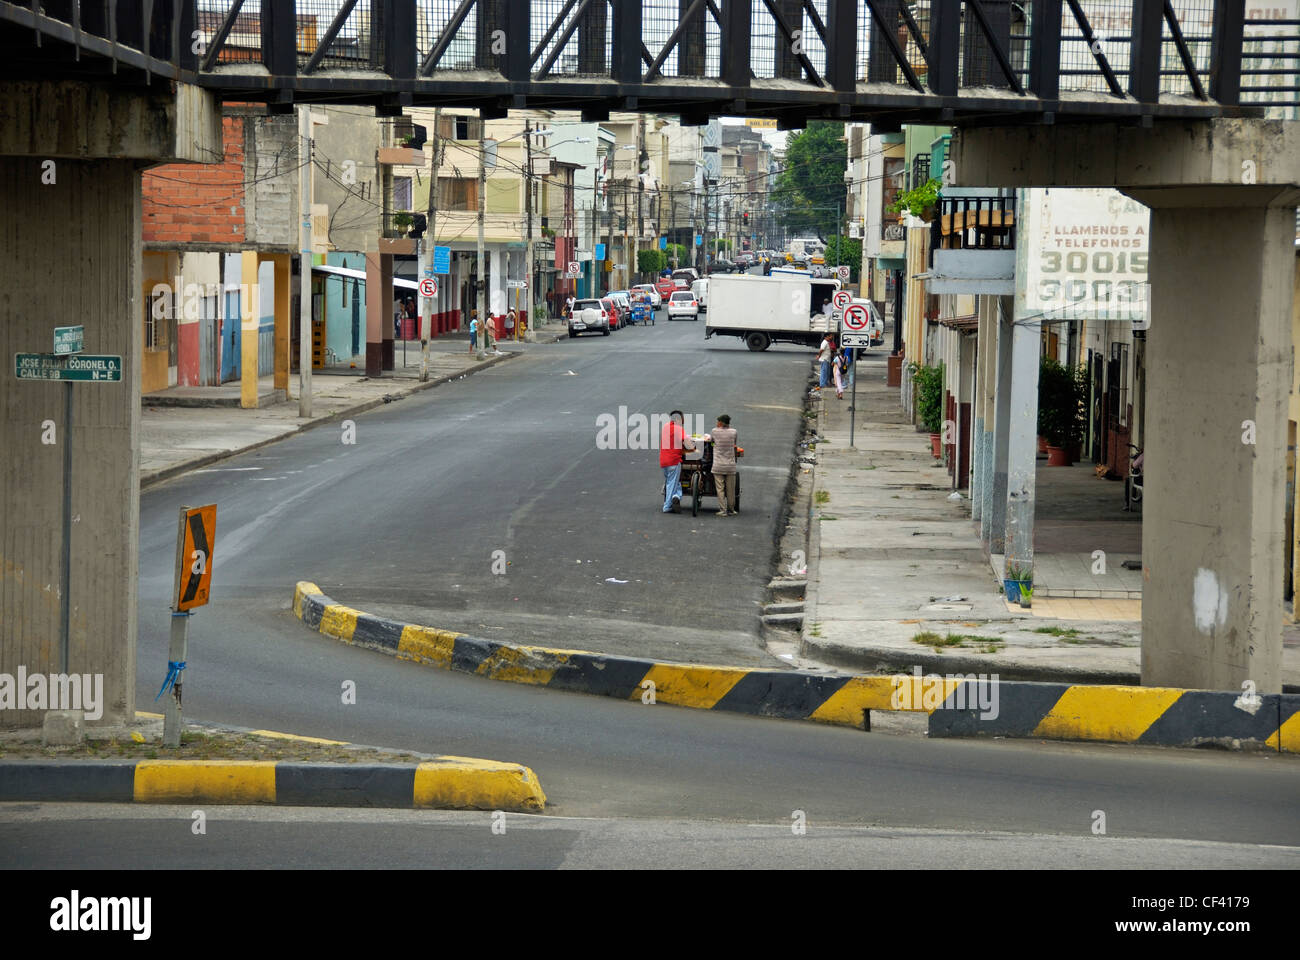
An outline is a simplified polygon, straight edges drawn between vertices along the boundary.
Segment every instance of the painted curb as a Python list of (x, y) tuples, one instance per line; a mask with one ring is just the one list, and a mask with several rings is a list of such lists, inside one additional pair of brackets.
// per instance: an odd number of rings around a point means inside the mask
[[(379, 617), (333, 602), (313, 582), (299, 581), (294, 588), (293, 613), (311, 629), (335, 639), (417, 663), (493, 679), (616, 698), (785, 719), (808, 720), (870, 730), (870, 709), (928, 713), (930, 737), (991, 736), (1090, 740), (1180, 746), (1256, 744), (1281, 751), (1300, 752), (1300, 695), (1259, 695), (1252, 713), (1236, 706), (1236, 693), (982, 680), (975, 676), (857, 676), (677, 663), (506, 643)], [(996, 695), (997, 715), (983, 720), (978, 706)]]
[(546, 797), (534, 772), (523, 765), (460, 757), (443, 757), (416, 764), (153, 760), (115, 762), (93, 761), (16, 761), (0, 763), (0, 801), (152, 803), (269, 804), (305, 806), (420, 808), (537, 811), (544, 809)]
[[(279, 435), (263, 439), (239, 448), (204, 455), (197, 458), (142, 474), (140, 480), (140, 489), (144, 490), (186, 473), (296, 436), (309, 430), (363, 413), (390, 402), (380, 397), (338, 410), (328, 415), (314, 418)], [(446, 375), (421, 382), (403, 392), (401, 398), (451, 382), (463, 376), (469, 376), (520, 354), (508, 353), (503, 356), (490, 358), (460, 373)]]

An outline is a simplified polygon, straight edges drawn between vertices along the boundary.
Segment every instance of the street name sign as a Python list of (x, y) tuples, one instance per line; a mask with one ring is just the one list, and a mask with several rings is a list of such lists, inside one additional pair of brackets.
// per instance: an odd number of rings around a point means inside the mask
[(507, 282), (508, 288), (521, 289), (526, 289), (528, 284), (526, 280), (508, 280)]
[(80, 353), (84, 350), (84, 325), (55, 327), (54, 332), (53, 351), (55, 355), (68, 355)]
[(122, 358), (118, 356), (106, 356), (84, 355), (63, 357), (50, 354), (31, 354), (17, 353), (15, 357), (16, 379), (25, 380), (80, 381), (91, 382), (120, 382), (122, 378)]

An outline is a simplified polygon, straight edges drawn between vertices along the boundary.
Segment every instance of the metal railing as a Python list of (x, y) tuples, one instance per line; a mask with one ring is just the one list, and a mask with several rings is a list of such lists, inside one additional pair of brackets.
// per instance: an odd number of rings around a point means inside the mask
[[(925, 0), (448, 0), (32, 0), (0, 2), (0, 21), (136, 68), (148, 77), (195, 78), (224, 97), (265, 100), (284, 108), (300, 97), (331, 102), (368, 102), (400, 109), (402, 91), (420, 93), (422, 83), (465, 81), (464, 100), (492, 112), (544, 103), (548, 95), (573, 104), (573, 91), (546, 86), (560, 81), (597, 80), (588, 113), (603, 113), (616, 100), (629, 108), (677, 111), (694, 120), (719, 111), (718, 99), (744, 99), (747, 89), (761, 86), (764, 95), (733, 106), (737, 113), (766, 113), (798, 126), (809, 116), (869, 112), (874, 94), (858, 87), (864, 82), (916, 95), (941, 120), (939, 99), (963, 95), (977, 114), (982, 90), (999, 87), (1017, 95), (997, 101), (1005, 112), (1042, 110), (1037, 101), (1052, 101), (1058, 117), (1073, 108), (1061, 93), (1094, 93), (1088, 115), (1110, 112), (1213, 115), (1218, 105), (1256, 105), (1292, 117), (1300, 99), (1300, 20), (1243, 18), (1240, 0)], [(51, 74), (71, 70), (57, 44), (34, 43), (18, 61), (46, 66)]]
[(929, 261), (933, 265), (934, 251), (942, 249), (991, 250), (1014, 250), (1016, 241), (1015, 209), (1017, 200), (1014, 195), (940, 198), (934, 217), (930, 224), (930, 242)]

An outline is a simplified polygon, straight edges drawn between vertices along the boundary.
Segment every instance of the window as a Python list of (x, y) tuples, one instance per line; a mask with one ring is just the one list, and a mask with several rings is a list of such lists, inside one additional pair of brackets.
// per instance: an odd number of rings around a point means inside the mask
[(458, 140), (483, 140), (483, 125), (480, 118), (469, 116), (450, 116), (441, 118), (438, 134), (443, 137)]
[(438, 204), (441, 209), (452, 211), (472, 211), (477, 210), (477, 180), (467, 178), (445, 178), (439, 178), (439, 191)]
[(393, 209), (397, 211), (408, 211), (412, 209), (412, 177), (394, 177), (393, 182)]

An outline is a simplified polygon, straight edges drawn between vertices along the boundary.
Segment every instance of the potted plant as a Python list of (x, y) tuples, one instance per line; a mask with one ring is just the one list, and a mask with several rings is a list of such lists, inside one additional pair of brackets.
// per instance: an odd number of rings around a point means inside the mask
[(1038, 431), (1047, 440), (1048, 466), (1069, 466), (1069, 461), (1065, 448), (1072, 435), (1070, 424), (1078, 415), (1074, 378), (1069, 371), (1058, 362), (1044, 356), (1040, 361), (1038, 396), (1039, 405), (1038, 418)]
[(414, 222), (413, 214), (409, 212), (399, 212), (393, 215), (393, 222), (394, 226), (400, 234), (405, 234)]
[(944, 370), (942, 363), (934, 367), (918, 365), (914, 363), (912, 367), (912, 378), (917, 387), (917, 409), (923, 430), (930, 434), (932, 453), (935, 458), (942, 456), (940, 431), (942, 422)]
[(1022, 567), (1013, 560), (1008, 559), (1004, 572), (1003, 584), (1006, 598), (1009, 602), (1018, 602), (1027, 607), (1032, 597), (1032, 573), (1030, 569)]
[[(899, 192), (894, 201), (888, 208), (889, 212), (901, 213), (906, 211), (930, 223), (934, 218), (942, 184), (941, 179), (932, 177), (924, 184), (913, 189)], [(900, 224), (903, 219), (900, 215)]]

